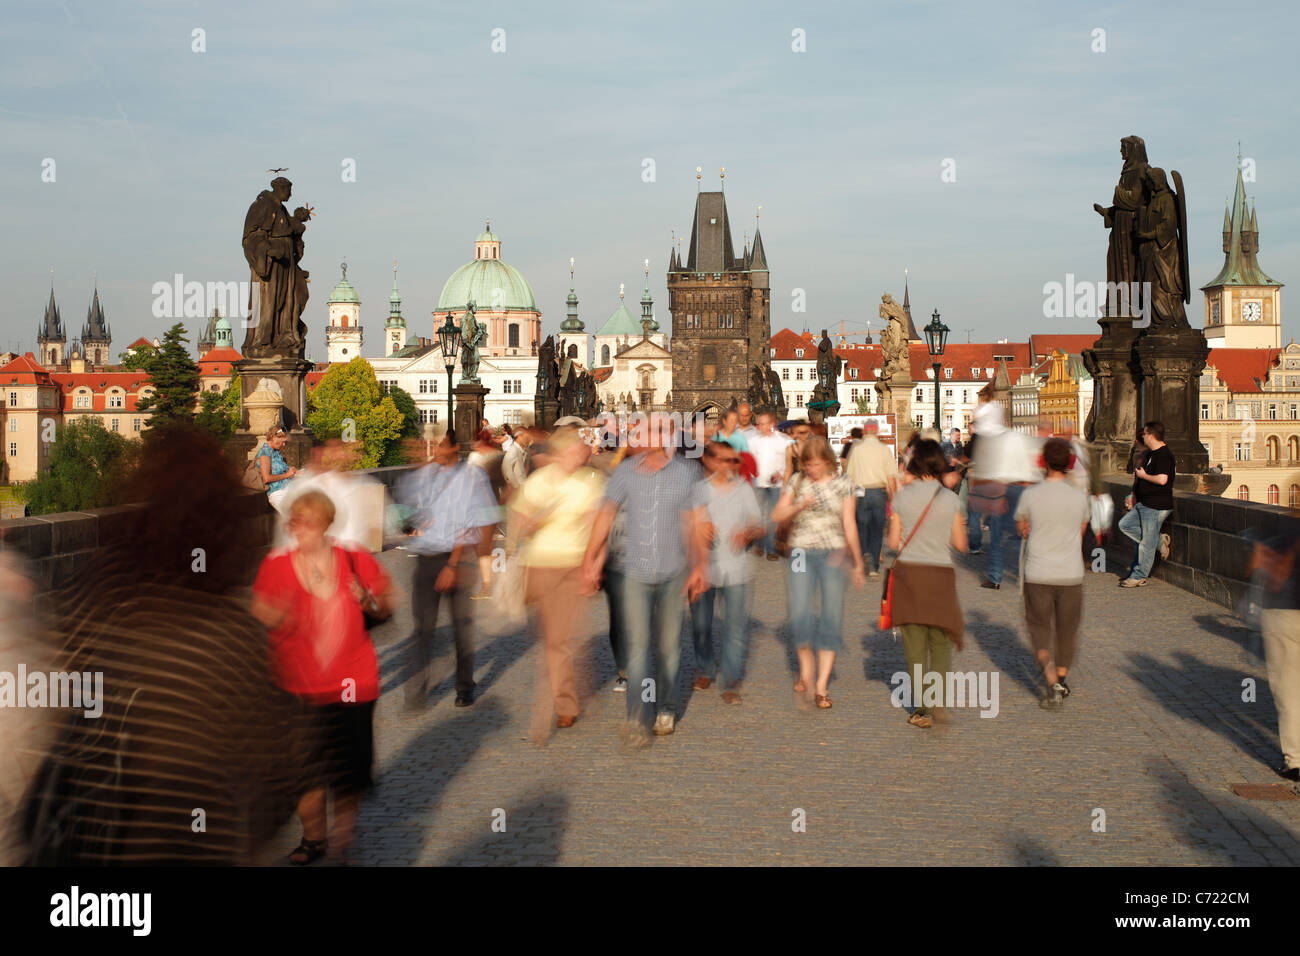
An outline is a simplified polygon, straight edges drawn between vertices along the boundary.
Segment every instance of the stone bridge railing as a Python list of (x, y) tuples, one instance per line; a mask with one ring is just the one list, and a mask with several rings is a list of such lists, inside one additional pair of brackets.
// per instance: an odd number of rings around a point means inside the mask
[[(114, 507), (0, 521), (0, 550), (13, 550), (25, 556), (28, 570), (35, 581), (38, 594), (63, 587), (73, 582), (89, 563), (96, 550), (113, 539), (142, 505), (129, 504)], [(263, 492), (249, 491), (238, 499), (240, 512), (234, 518), (247, 523), (250, 551), (263, 551), (271, 547), (276, 517)], [(398, 466), (358, 471), (378, 481), (390, 491), (397, 477), (413, 466)]]

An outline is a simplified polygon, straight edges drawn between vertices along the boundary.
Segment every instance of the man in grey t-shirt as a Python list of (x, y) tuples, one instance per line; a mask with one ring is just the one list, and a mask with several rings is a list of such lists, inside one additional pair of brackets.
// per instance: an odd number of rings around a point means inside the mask
[(1037, 659), (1043, 669), (1048, 691), (1040, 704), (1049, 709), (1059, 708), (1070, 692), (1065, 679), (1075, 653), (1082, 610), (1082, 585), (1083, 579), (1082, 536), (1089, 519), (1089, 498), (1067, 482), (1073, 458), (1069, 442), (1054, 437), (1043, 445), (1043, 460), (1048, 473), (1044, 481), (1025, 490), (1014, 514), (1021, 535), (1027, 539), (1023, 581), (1026, 621)]

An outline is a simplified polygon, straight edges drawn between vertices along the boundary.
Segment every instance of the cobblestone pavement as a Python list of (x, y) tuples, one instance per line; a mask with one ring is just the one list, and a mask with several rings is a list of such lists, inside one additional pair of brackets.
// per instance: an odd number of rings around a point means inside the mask
[[(1221, 608), (1156, 580), (1140, 591), (1119, 590), (1114, 573), (1087, 576), (1081, 652), (1069, 679), (1073, 693), (1060, 713), (1040, 710), (1010, 543), (1007, 575), (999, 592), (979, 588), (983, 557), (963, 558), (957, 582), (969, 630), (955, 668), (999, 673), (1000, 711), (990, 720), (970, 708), (928, 731), (912, 728), (890, 701), (890, 675), (905, 668), (900, 642), (875, 627), (880, 581), (848, 595), (845, 648), (836, 665), (830, 710), (801, 709), (791, 691), (794, 656), (787, 651), (785, 564), (758, 561), (744, 704), (724, 706), (716, 689), (692, 692), (689, 626), (685, 624), (678, 731), (642, 753), (624, 754), (618, 744), (626, 696), (614, 693), (603, 594), (590, 602), (581, 636), (580, 678), (587, 692), (580, 721), (539, 748), (527, 740), (538, 654), (533, 641), (505, 625), (495, 601), (476, 601), (478, 699), (471, 709), (454, 709), (449, 630), (443, 642), (442, 675), (423, 714), (405, 711), (400, 686), (406, 678), (409, 598), (392, 621), (375, 630), (385, 689), (376, 711), (376, 789), (363, 806), (352, 864), (1039, 864), (1043, 865), (1300, 864), (1300, 801), (1244, 800), (1229, 789), (1235, 782), (1275, 783), (1276, 721), (1259, 639)], [(404, 589), (415, 562), (405, 550), (390, 550), (381, 559)], [(280, 862), (301, 835), (295, 820), (266, 853), (266, 862)], [(1245, 677), (1257, 684), (1257, 703), (1241, 701)], [(797, 810), (807, 819), (805, 832), (794, 831)], [(1105, 832), (1094, 832), (1098, 811), (1104, 811)]]

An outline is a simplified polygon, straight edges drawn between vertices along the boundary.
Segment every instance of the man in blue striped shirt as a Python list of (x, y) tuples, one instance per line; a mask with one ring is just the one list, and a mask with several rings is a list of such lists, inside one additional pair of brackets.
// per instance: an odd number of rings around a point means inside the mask
[(417, 672), (408, 682), (406, 691), (407, 707), (423, 709), (427, 702), (429, 664), (441, 597), (449, 596), (456, 655), (456, 707), (467, 707), (473, 703), (473, 633), (468, 597), (478, 547), (487, 547), (498, 518), (498, 507), (485, 472), (460, 461), (454, 430), (435, 447), (433, 462), (407, 475), (398, 487), (397, 499), (414, 510), (410, 522), (416, 532), (407, 547), (418, 555), (413, 584), (413, 608), (416, 624), (412, 639)]

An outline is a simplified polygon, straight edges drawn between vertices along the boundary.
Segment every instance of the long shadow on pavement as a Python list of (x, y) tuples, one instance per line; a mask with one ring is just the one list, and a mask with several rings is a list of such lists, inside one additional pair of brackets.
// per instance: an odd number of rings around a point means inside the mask
[[(1031, 650), (1022, 639), (1017, 629), (1003, 624), (993, 622), (981, 611), (968, 611), (966, 615), (967, 634), (971, 635), (993, 664), (1002, 674), (1010, 677), (1036, 697), (1042, 694), (1041, 676)], [(954, 654), (954, 667), (960, 658)]]
[(1222, 737), (1238, 749), (1270, 767), (1278, 758), (1276, 709), (1266, 681), (1256, 679), (1256, 700), (1248, 703), (1242, 700), (1244, 674), (1239, 669), (1218, 667), (1182, 651), (1174, 653), (1175, 663), (1171, 664), (1143, 653), (1129, 653), (1131, 665), (1125, 670), (1133, 680), (1144, 688), (1171, 713), (1185, 720), (1191, 720)]
[[(526, 634), (510, 633), (499, 635), (484, 647), (475, 647), (476, 697), (484, 692), (503, 674), (506, 669), (529, 650), (531, 642)], [(433, 658), (430, 663), (431, 673), (429, 703), (436, 703), (453, 692), (455, 687), (455, 654), (451, 628), (439, 629), (439, 636), (434, 645)], [(414, 675), (413, 634), (401, 642), (380, 649), (379, 658), (383, 694), (391, 693), (406, 683)], [(475, 628), (476, 644), (483, 634)], [(485, 662), (489, 669), (482, 673)]]
[(483, 823), (486, 832), (482, 838), (465, 842), (449, 851), (440, 864), (452, 866), (513, 865), (557, 865), (561, 852), (561, 838), (570, 803), (564, 794), (554, 791), (535, 796), (522, 806), (501, 807), (505, 812), (505, 832), (491, 832), (490, 818), (485, 817)]
[(1264, 656), (1262, 637), (1259, 632), (1243, 623), (1228, 611), (1224, 610), (1220, 613), (1195, 615), (1194, 620), (1202, 630), (1230, 641), (1262, 661)]

